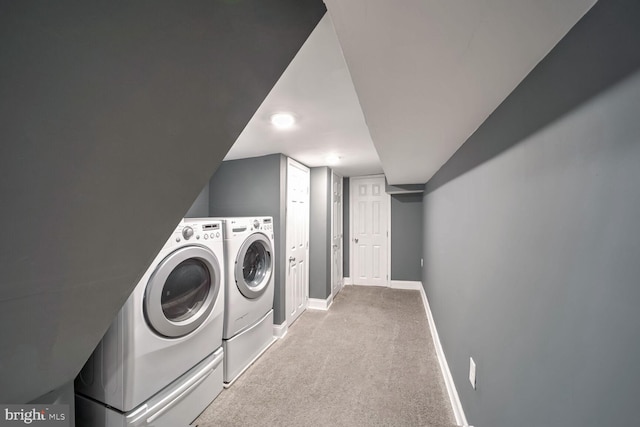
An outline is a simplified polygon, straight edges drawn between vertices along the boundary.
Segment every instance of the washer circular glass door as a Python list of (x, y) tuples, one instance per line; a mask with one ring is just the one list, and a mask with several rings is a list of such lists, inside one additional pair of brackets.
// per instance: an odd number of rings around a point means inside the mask
[(245, 240), (240, 248), (236, 259), (235, 274), (235, 279), (238, 289), (246, 298), (253, 299), (257, 298), (263, 294), (266, 290), (271, 278), (273, 270), (272, 247), (271, 243), (267, 236), (261, 233), (254, 233)]
[(145, 315), (150, 326), (159, 334), (166, 337), (175, 338), (189, 334), (205, 322), (214, 307), (220, 288), (221, 279), (220, 268), (217, 258), (210, 250), (204, 247), (194, 245), (178, 249), (166, 256), (158, 265), (149, 279), (145, 292), (144, 307)]

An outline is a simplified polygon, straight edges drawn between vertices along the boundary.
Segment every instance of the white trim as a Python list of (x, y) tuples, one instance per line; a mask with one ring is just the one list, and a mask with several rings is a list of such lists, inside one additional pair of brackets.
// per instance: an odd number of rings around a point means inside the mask
[(285, 337), (288, 331), (288, 325), (286, 319), (282, 324), (278, 325), (274, 324), (273, 327), (273, 336), (278, 339), (281, 339)]
[[(354, 263), (353, 256), (354, 258), (353, 231), (354, 214), (353, 211), (354, 199), (353, 190), (354, 184), (353, 186), (352, 178), (349, 178), (349, 219), (348, 217), (349, 225), (349, 234), (348, 238), (349, 244), (349, 268), (350, 274), (354, 269)], [(349, 285), (353, 285), (354, 281), (349, 276)]]
[[(340, 175), (333, 169), (329, 169), (331, 172), (330, 193), (331, 207), (331, 228), (330, 237), (331, 245), (333, 245), (333, 238), (335, 223), (333, 204), (333, 199), (334, 177), (338, 177), (340, 180), (340, 204), (342, 208), (342, 212), (340, 214), (342, 218), (341, 223), (342, 227), (340, 240), (340, 244), (342, 247), (341, 252), (342, 258), (341, 260), (344, 265), (344, 200), (343, 196), (344, 190), (344, 177)], [(345, 285), (344, 280), (344, 276), (341, 284), (340, 282), (334, 294), (333, 280), (334, 276), (333, 248), (330, 254), (332, 254), (330, 262), (331, 268), (331, 298), (335, 297)]]
[(440, 341), (426, 294), (423, 286), (420, 286), (420, 292), (427, 317), (434, 345), (447, 390), (457, 426), (469, 426), (454, 382)]
[[(369, 175), (350, 177), (349, 182), (349, 230), (350, 234), (349, 239), (349, 255), (350, 253), (349, 262), (349, 266), (350, 272), (353, 271), (354, 257), (354, 249), (352, 233), (353, 235), (353, 211), (354, 187), (353, 180), (355, 179), (382, 178), (386, 188), (386, 176), (383, 174), (375, 174), (373, 175)], [(386, 284), (382, 286), (390, 287), (391, 278), (391, 196), (385, 190), (384, 194), (387, 201), (386, 205), (387, 213), (387, 229), (388, 233), (387, 240), (387, 275)], [(352, 282), (351, 284), (356, 284)]]
[(390, 288), (394, 289), (413, 290), (418, 290), (422, 289), (422, 285), (420, 281), (409, 281), (391, 280), (390, 287)]
[(343, 280), (344, 286), (352, 285), (353, 284), (351, 278), (349, 277), (344, 277)]
[(329, 309), (333, 302), (333, 296), (331, 295), (324, 299), (309, 298), (308, 303), (307, 309), (316, 310), (320, 310), (325, 311)]
[[(391, 277), (392, 273), (391, 266), (391, 250), (392, 228), (392, 221), (391, 217), (392, 213), (391, 204), (392, 204), (391, 195), (385, 192), (387, 200), (387, 278), (386, 283), (388, 287), (391, 287)], [(383, 175), (383, 180), (386, 188), (387, 179), (386, 181), (386, 176)]]
[[(306, 280), (306, 287), (304, 290), (304, 296), (303, 300), (307, 303), (309, 296), (309, 280), (310, 276), (309, 269), (309, 258), (310, 216), (310, 205), (311, 201), (310, 197), (311, 183), (311, 179), (310, 168), (290, 157), (287, 157), (286, 176), (286, 181), (285, 188), (286, 192), (285, 203), (285, 209), (287, 212), (285, 216), (285, 242), (286, 246), (285, 255), (285, 260), (291, 258), (289, 240), (291, 237), (289, 233), (290, 220), (288, 207), (291, 195), (289, 190), (290, 178), (290, 171), (293, 166), (301, 170), (306, 170), (307, 176), (306, 182), (307, 186), (306, 203), (306, 242), (305, 257), (306, 259), (304, 273)], [(291, 311), (288, 309), (292, 302), (289, 297), (289, 291), (285, 296), (285, 300), (286, 322), (293, 324), (297, 318), (301, 315), (304, 310), (296, 315), (296, 318), (292, 319)], [(289, 274), (285, 274), (285, 289), (290, 285)]]

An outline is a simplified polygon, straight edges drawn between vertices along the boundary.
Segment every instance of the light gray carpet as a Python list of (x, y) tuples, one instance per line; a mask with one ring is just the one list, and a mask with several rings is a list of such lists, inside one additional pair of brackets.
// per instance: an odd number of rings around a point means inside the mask
[(347, 286), (339, 293), (329, 311), (307, 311), (290, 327), (287, 335), (276, 343), (228, 389), (224, 390), (193, 424), (202, 427), (225, 426), (418, 426), (449, 427), (455, 424), (419, 292), (376, 287)]

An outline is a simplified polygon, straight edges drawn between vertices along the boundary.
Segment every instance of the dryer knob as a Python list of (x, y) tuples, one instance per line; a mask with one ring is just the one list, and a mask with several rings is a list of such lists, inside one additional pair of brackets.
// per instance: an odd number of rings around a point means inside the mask
[(260, 222), (256, 219), (255, 221), (254, 219), (253, 226), (256, 229), (258, 229), (260, 225)]
[(190, 239), (193, 235), (194, 233), (193, 228), (189, 226), (183, 227), (182, 234), (185, 239), (186, 240)]

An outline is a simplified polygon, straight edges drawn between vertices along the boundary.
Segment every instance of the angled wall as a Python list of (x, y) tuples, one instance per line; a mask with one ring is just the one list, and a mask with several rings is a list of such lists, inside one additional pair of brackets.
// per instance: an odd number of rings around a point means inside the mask
[(0, 194), (3, 231), (0, 245), (0, 402), (23, 403), (34, 399), (71, 382), (175, 225), (188, 209), (237, 137), (326, 10), (320, 0), (258, 0), (171, 2), (159, 1), (111, 2), (72, 2), (65, 1), (3, 2), (0, 8), (0, 139)]
[[(640, 267), (640, 166), (640, 49), (640, 4), (635, 1), (599, 1), (472, 136), (427, 185), (424, 201), (424, 263), (423, 280), (447, 359), (469, 423), (476, 426), (508, 427), (636, 425), (637, 419), (640, 347), (639, 335)], [(477, 390), (472, 389), (468, 379), (470, 355), (477, 362)]]

